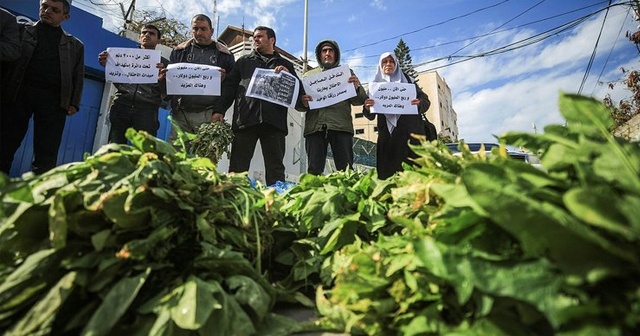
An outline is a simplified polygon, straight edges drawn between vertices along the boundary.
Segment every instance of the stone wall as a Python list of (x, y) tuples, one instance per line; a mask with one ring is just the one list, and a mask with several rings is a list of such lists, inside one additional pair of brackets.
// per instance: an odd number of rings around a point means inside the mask
[(640, 142), (640, 114), (636, 114), (633, 118), (623, 125), (620, 126), (612, 133), (616, 136), (635, 142)]

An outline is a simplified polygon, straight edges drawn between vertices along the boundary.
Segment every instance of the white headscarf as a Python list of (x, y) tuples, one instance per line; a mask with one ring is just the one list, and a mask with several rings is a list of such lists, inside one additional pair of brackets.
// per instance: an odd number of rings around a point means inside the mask
[[(389, 52), (385, 52), (380, 56), (376, 73), (373, 82), (391, 82), (408, 83), (406, 78), (400, 69), (398, 60), (395, 53)], [(385, 75), (382, 65), (382, 60), (388, 57), (388, 55), (392, 57), (395, 63), (395, 67), (394, 72), (390, 75)], [(385, 114), (387, 126), (389, 133), (392, 133), (397, 124), (398, 118), (399, 120), (399, 115), (393, 114)]]

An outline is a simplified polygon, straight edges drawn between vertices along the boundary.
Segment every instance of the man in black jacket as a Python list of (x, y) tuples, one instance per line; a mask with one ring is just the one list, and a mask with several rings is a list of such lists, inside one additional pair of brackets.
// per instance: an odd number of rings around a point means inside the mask
[[(276, 38), (274, 30), (268, 27), (259, 26), (254, 29), (253, 38), (254, 50), (249, 54), (238, 59), (233, 69), (223, 82), (221, 96), (215, 107), (212, 121), (222, 121), (226, 111), (235, 100), (232, 124), (234, 135), (230, 157), (229, 172), (244, 172), (249, 170), (257, 141), (260, 140), (265, 167), (266, 184), (271, 185), (278, 181), (285, 181), (285, 168), (283, 162), (285, 151), (285, 139), (288, 132), (287, 117), (288, 111), (287, 107), (269, 102), (264, 100), (247, 96), (247, 89), (256, 68), (273, 69), (277, 73), (284, 71), (294, 75), (299, 82), (292, 63), (280, 55), (275, 49)], [(300, 101), (299, 97), (295, 97), (296, 101)]]
[(42, 173), (56, 166), (58, 153), (67, 116), (72, 116), (79, 111), (84, 79), (84, 46), (80, 40), (66, 32), (60, 27), (61, 23), (69, 18), (70, 0), (40, 0), (39, 21), (34, 25), (21, 25), (21, 56), (9, 66), (3, 66), (0, 146), (0, 170), (9, 174), (14, 155), (27, 132), (30, 118), (33, 114), (34, 130), (32, 171), (36, 173)]
[(16, 17), (4, 9), (0, 7), (0, 61), (3, 62), (16, 60), (20, 55), (21, 49), (18, 23), (17, 25)]
[[(111, 124), (108, 142), (113, 143), (126, 144), (127, 140), (125, 136), (126, 130), (131, 127), (136, 130), (143, 130), (156, 137), (159, 125), (158, 116), (158, 110), (161, 105), (163, 93), (166, 90), (160, 86), (167, 84), (164, 80), (159, 83), (143, 84), (115, 83), (114, 85), (117, 89), (113, 103), (110, 109), (109, 120)], [(144, 24), (139, 35), (140, 48), (154, 50), (159, 43), (161, 36), (161, 32), (155, 25), (149, 24)], [(99, 54), (98, 59), (101, 65), (105, 65), (107, 60), (108, 54), (106, 50)], [(169, 61), (162, 57), (161, 62), (156, 66), (160, 69), (164, 68), (168, 65)]]

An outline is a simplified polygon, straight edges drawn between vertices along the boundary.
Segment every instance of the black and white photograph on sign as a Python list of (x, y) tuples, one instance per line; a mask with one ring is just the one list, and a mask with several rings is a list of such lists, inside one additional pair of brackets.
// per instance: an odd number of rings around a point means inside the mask
[(267, 101), (284, 106), (294, 108), (299, 90), (299, 83), (296, 77), (289, 73), (284, 71), (277, 73), (272, 69), (256, 68), (253, 74), (247, 90), (247, 96)]

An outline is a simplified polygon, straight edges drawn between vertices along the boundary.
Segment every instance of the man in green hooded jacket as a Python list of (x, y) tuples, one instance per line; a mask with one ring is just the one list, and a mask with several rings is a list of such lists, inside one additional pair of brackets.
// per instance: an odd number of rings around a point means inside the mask
[[(351, 105), (358, 106), (363, 105), (368, 96), (352, 70), (348, 81), (354, 85), (356, 90), (356, 96), (329, 106), (317, 109), (309, 109), (309, 101), (313, 98), (309, 95), (303, 95), (302, 100), (306, 113), (304, 133), (305, 139), (305, 146), (308, 158), (308, 173), (319, 175), (324, 172), (327, 154), (328, 145), (331, 145), (336, 169), (342, 171), (353, 166), (353, 138), (354, 130), (351, 112)], [(340, 65), (340, 51), (337, 42), (330, 40), (323, 40), (316, 47), (315, 52), (319, 66), (305, 73), (304, 77), (334, 68)]]

